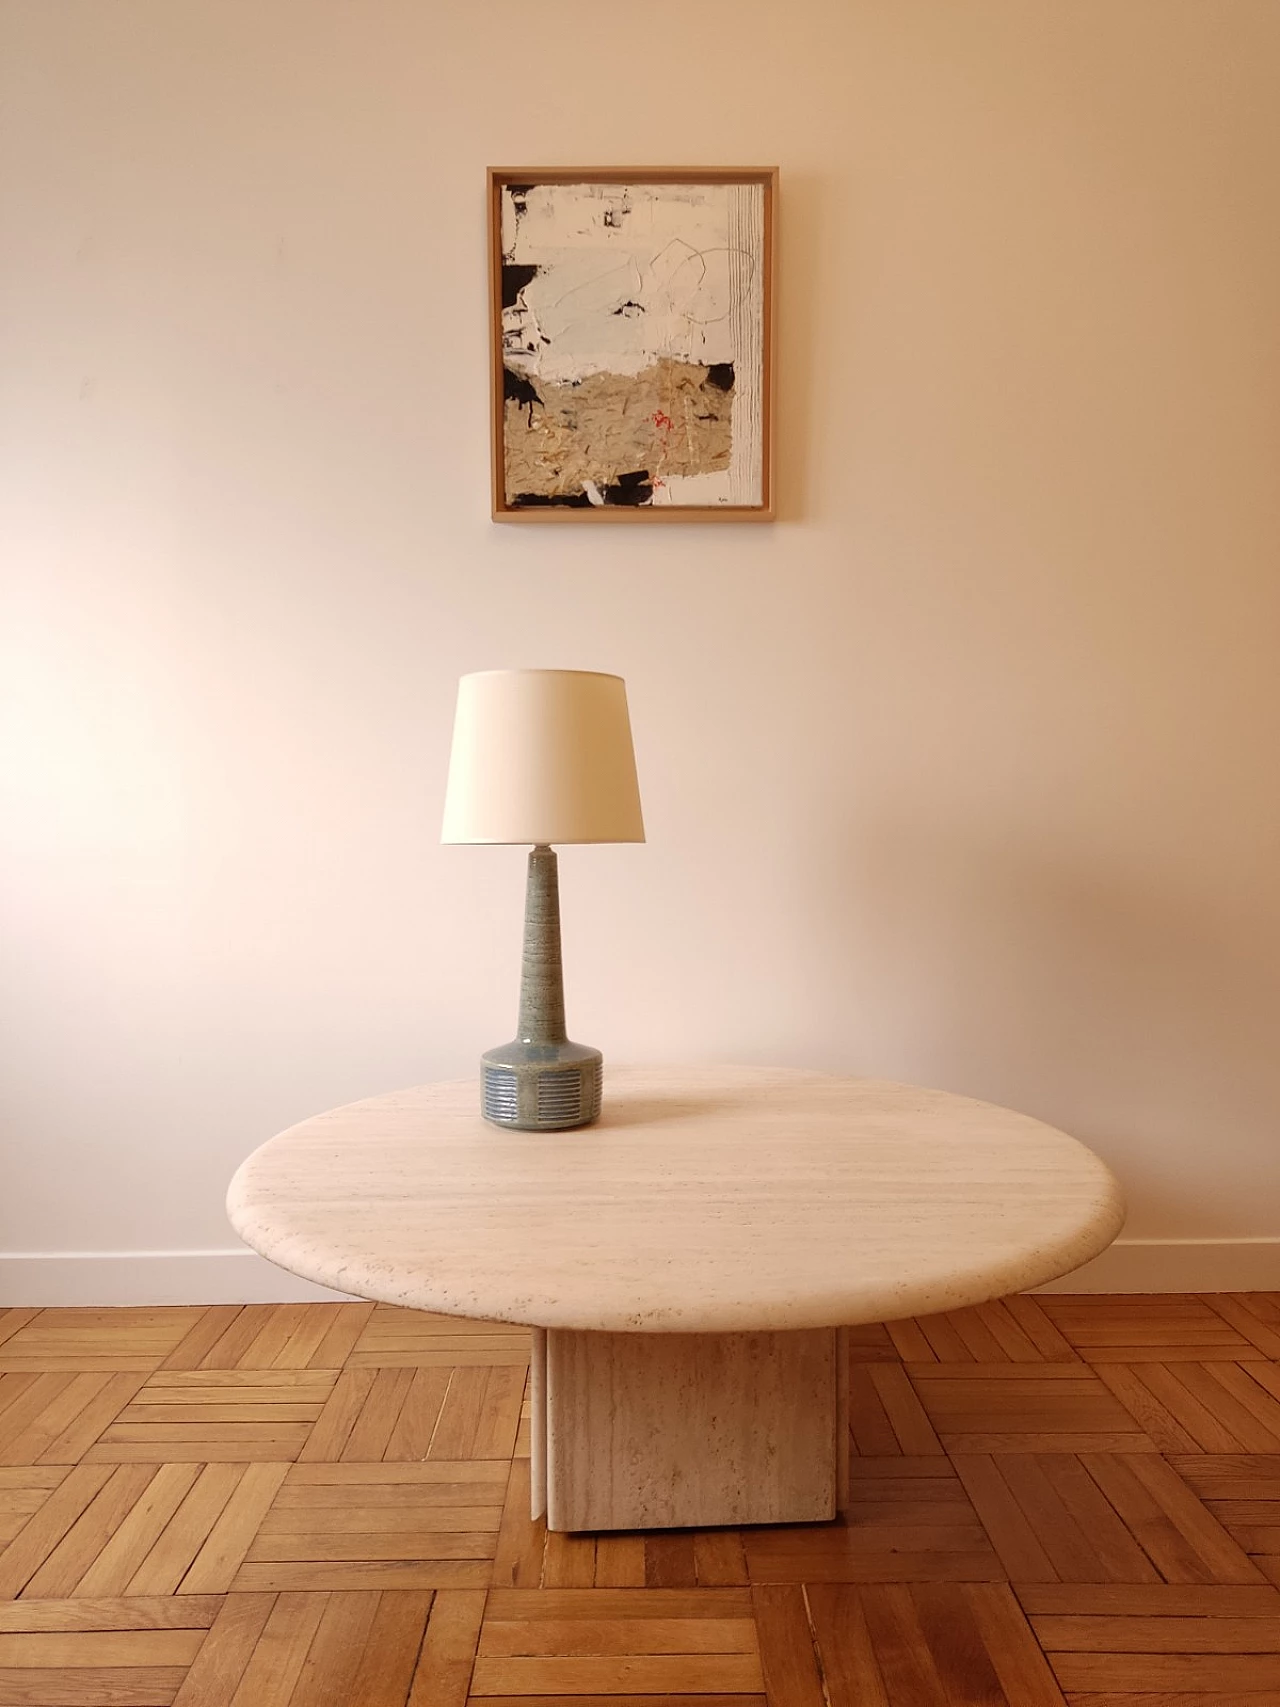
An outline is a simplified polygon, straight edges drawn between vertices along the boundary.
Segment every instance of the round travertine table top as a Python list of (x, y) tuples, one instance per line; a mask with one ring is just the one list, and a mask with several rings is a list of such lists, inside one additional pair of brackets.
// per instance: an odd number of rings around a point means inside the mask
[(410, 1307), (553, 1328), (644, 1332), (786, 1330), (892, 1319), (973, 1304), (1068, 1273), (1107, 1247), (1124, 1222), (1122, 1194), (1107, 1166), (1074, 1139), (1026, 1115), (936, 1090), (796, 1071), (733, 1067), (607, 1069), (604, 1112), (597, 1125), (564, 1133), (511, 1133), (483, 1122), (475, 1080), (429, 1085), (362, 1101), (307, 1119), (260, 1147), (238, 1170), (227, 1197), (231, 1222), (248, 1245), (288, 1271), (346, 1292)]

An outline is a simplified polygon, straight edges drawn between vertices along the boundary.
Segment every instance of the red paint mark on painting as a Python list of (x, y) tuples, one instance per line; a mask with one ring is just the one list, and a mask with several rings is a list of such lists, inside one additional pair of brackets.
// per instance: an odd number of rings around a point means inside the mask
[(665, 431), (669, 431), (673, 429), (674, 425), (672, 418), (667, 415), (664, 411), (658, 410), (652, 418), (655, 426)]

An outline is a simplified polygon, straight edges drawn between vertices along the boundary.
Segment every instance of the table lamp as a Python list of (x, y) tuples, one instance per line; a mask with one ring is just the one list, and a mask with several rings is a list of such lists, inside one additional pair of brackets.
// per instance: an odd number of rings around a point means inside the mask
[(521, 986), (516, 1039), (482, 1055), (482, 1114), (495, 1125), (529, 1131), (561, 1130), (591, 1124), (601, 1113), (603, 1058), (599, 1050), (569, 1041), (565, 1027), (556, 843), (643, 842), (644, 834), (624, 681), (619, 676), (585, 671), (526, 669), (470, 673), (460, 679), (441, 840), (447, 844), (529, 844)]

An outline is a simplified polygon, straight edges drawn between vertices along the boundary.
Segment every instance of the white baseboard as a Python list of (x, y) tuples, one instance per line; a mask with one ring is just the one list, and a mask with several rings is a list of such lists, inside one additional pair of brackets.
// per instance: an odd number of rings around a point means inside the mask
[(158, 1305), (340, 1301), (346, 1296), (290, 1274), (244, 1247), (214, 1250), (0, 1254), (0, 1306), (36, 1307)]
[(1036, 1290), (1055, 1293), (1176, 1293), (1280, 1290), (1280, 1238), (1257, 1237), (1233, 1239), (1120, 1239), (1097, 1258), (1068, 1275)]
[[(344, 1295), (293, 1276), (245, 1248), (218, 1250), (0, 1254), (0, 1307), (115, 1306), (315, 1301), (343, 1299)], [(1096, 1260), (1039, 1290), (1058, 1293), (1121, 1293), (1280, 1290), (1280, 1238), (1170, 1240), (1140, 1239), (1119, 1241)]]

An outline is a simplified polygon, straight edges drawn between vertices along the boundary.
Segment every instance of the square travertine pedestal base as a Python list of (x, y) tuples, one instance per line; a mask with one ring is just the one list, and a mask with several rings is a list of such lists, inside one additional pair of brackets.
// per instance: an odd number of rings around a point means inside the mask
[(555, 1532), (827, 1521), (835, 1516), (840, 1495), (836, 1443), (845, 1441), (835, 1330), (713, 1334), (611, 1333), (551, 1329), (533, 1332), (532, 1510)]

